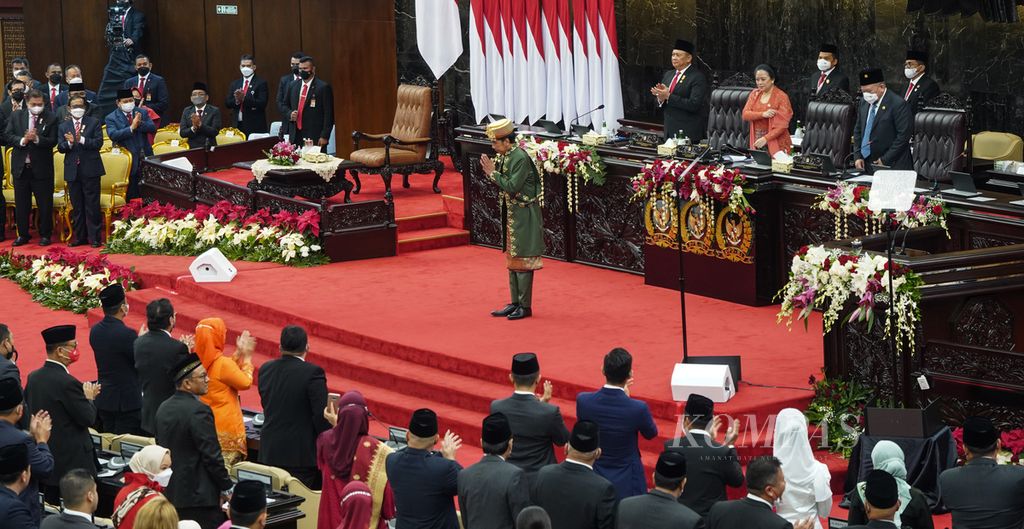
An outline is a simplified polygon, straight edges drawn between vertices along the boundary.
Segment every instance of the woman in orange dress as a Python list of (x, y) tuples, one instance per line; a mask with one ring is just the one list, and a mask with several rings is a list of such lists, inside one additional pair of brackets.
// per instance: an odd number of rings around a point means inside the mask
[(236, 350), (233, 356), (227, 357), (223, 355), (227, 332), (226, 325), (221, 318), (207, 318), (198, 323), (195, 335), (195, 350), (209, 376), (209, 391), (200, 399), (211, 407), (225, 464), (229, 467), (245, 459), (247, 451), (247, 441), (239, 397), (239, 391), (246, 390), (252, 385), (254, 369), (251, 358), (256, 342), (245, 330), (236, 341)]
[(765, 150), (773, 156), (780, 151), (788, 154), (792, 146), (789, 131), (789, 123), (793, 116), (793, 110), (787, 94), (775, 84), (776, 72), (770, 65), (762, 64), (755, 69), (755, 79), (757, 88), (750, 93), (743, 111), (743, 119), (750, 124), (749, 144), (751, 149)]

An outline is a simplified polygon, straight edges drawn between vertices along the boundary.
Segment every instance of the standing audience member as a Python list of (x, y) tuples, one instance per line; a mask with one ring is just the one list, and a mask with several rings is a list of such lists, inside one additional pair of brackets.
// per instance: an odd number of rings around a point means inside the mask
[(613, 483), (618, 499), (646, 493), (646, 481), (638, 445), (638, 434), (647, 439), (653, 439), (659, 432), (646, 403), (629, 397), (629, 387), (632, 382), (632, 358), (629, 352), (621, 348), (615, 348), (605, 356), (603, 371), (606, 381), (604, 387), (597, 392), (581, 393), (577, 396), (577, 419), (596, 422), (600, 426), (602, 457), (593, 464), (596, 472)]
[(340, 504), (340, 522), (334, 529), (365, 529), (369, 527), (385, 529), (386, 525), (371, 525), (373, 509), (373, 498), (369, 488), (363, 481), (350, 481), (342, 490)]
[[(198, 355), (190, 354), (172, 370), (177, 390), (174, 395), (163, 403), (158, 410), (156, 425), (156, 442), (173, 453), (171, 478), (165, 490), (165, 495), (176, 508), (181, 518), (197, 521), (203, 529), (215, 529), (225, 520), (221, 505), (230, 495), (232, 484), (223, 460), (212, 411), (198, 398), (207, 392), (209, 379)], [(139, 529), (149, 529), (141, 525), (145, 507), (135, 521)]]
[(57, 63), (52, 63), (47, 67), (46, 74), (47, 83), (44, 90), (44, 98), (51, 111), (55, 112), (59, 105), (58, 100), (61, 95), (67, 93), (69, 89), (67, 84), (64, 83), (63, 68), (61, 64)]
[(86, 100), (87, 104), (91, 107), (96, 99), (96, 92), (84, 88), (84, 82), (81, 69), (78, 65), (70, 64), (65, 69), (66, 79), (68, 86), (68, 91), (63, 94), (58, 94), (58, 107), (65, 106), (69, 103), (69, 97), (76, 92), (75, 86), (77, 83), (80, 87), (79, 89)]
[(101, 122), (97, 118), (88, 116), (85, 98), (77, 94), (71, 97), (67, 109), (70, 118), (60, 123), (58, 133), (58, 151), (64, 154), (64, 178), (67, 184), (71, 202), (71, 217), (73, 232), (71, 247), (89, 244), (94, 248), (99, 248), (101, 240), (100, 183), (105, 172), (100, 153), (104, 142)]
[[(64, 104), (58, 104), (56, 112), (58, 123), (62, 123), (71, 119), (70, 106), (70, 99), (77, 96), (83, 99), (85, 111), (83, 115), (102, 120), (102, 116), (98, 114), (98, 108), (93, 104), (93, 100), (87, 94), (92, 91), (87, 91), (82, 83), (79, 79), (75, 79), (73, 82), (69, 83), (69, 91), (63, 95), (60, 100)], [(64, 136), (58, 135), (58, 142)]]
[(114, 500), (114, 510), (111, 518), (116, 529), (133, 529), (138, 513), (143, 506), (156, 498), (160, 498), (172, 475), (170, 451), (158, 445), (147, 445), (134, 454), (129, 462), (129, 471), (124, 474), (123, 479), (125, 484), (119, 491)]
[(251, 358), (255, 347), (255, 339), (251, 337), (247, 331), (243, 331), (236, 341), (236, 351), (231, 358), (224, 356), (224, 349), (227, 333), (226, 326), (221, 318), (207, 318), (199, 322), (196, 329), (196, 353), (201, 360), (209, 378), (209, 391), (201, 394), (201, 400), (211, 408), (215, 420), (217, 433), (224, 461), (230, 467), (245, 459), (247, 451), (247, 440), (238, 392), (249, 388), (252, 383), (254, 370)]
[[(913, 529), (933, 529), (933, 521), (930, 507), (927, 498), (923, 492), (906, 483), (907, 473), (903, 451), (896, 443), (886, 440), (878, 442), (871, 451), (872, 469), (884, 471), (892, 475), (897, 485), (900, 504), (892, 518), (898, 527)], [(858, 493), (851, 495), (848, 518), (848, 522), (852, 525), (867, 523), (871, 519), (866, 511), (864, 490), (868, 482), (860, 482), (857, 486)]]
[(616, 523), (616, 529), (703, 529), (704, 525), (703, 519), (695, 511), (677, 502), (686, 482), (687, 462), (685, 456), (675, 451), (665, 451), (659, 456), (653, 476), (654, 487), (645, 495), (626, 498), (618, 504)]
[(190, 97), (191, 105), (184, 109), (179, 123), (179, 135), (187, 140), (190, 148), (208, 148), (217, 144), (216, 138), (221, 128), (222, 120), (219, 108), (208, 104), (209, 98), (207, 84), (200, 82), (195, 82)]
[(850, 94), (850, 85), (848, 76), (836, 67), (839, 63), (837, 46), (833, 44), (822, 44), (819, 48), (818, 58), (816, 64), (818, 72), (809, 76), (808, 87), (811, 97), (819, 97), (832, 90), (842, 90)]
[(239, 67), (242, 77), (232, 82), (228, 90), (228, 95), (225, 100), (225, 107), (231, 110), (236, 127), (248, 136), (253, 133), (267, 133), (266, 108), (269, 97), (269, 90), (267, 81), (255, 74), (256, 68), (255, 58), (251, 54), (241, 55)]
[[(4, 131), (12, 113), (21, 109), (24, 101), (25, 91), (25, 83), (19, 80), (15, 80), (10, 83), (5, 94), (6, 98), (0, 104), (0, 135), (3, 135)], [(0, 216), (0, 242), (4, 241), (6, 237), (7, 206), (6, 199), (2, 193), (0, 193), (0, 208), (6, 213)], [(6, 147), (8, 143), (5, 136), (0, 139), (0, 146)], [(0, 165), (6, 164), (6, 161), (0, 160)]]
[(104, 390), (95, 400), (103, 431), (115, 434), (141, 434), (141, 415), (142, 399), (134, 358), (134, 344), (138, 333), (124, 324), (124, 319), (130, 312), (124, 289), (120, 284), (113, 284), (103, 289), (99, 295), (104, 316), (103, 320), (95, 324), (90, 331), (89, 343), (95, 354), (99, 382)]
[(18, 356), (13, 341), (13, 335), (9, 327), (4, 324), (0, 324), (0, 380), (10, 378), (16, 380), (20, 389), (21, 379), (20, 372), (16, 364)]
[(291, 55), (289, 73), (287, 73), (280, 78), (276, 98), (277, 107), (281, 116), (282, 126), (278, 135), (282, 137), (289, 132), (289, 126), (291, 110), (289, 107), (289, 94), (291, 84), (301, 80), (299, 73), (300, 60), (307, 55), (299, 50)]
[(183, 529), (186, 527), (199, 527), (196, 522), (189, 520), (181, 520), (179, 523), (179, 516), (174, 506), (164, 497), (158, 496), (140, 509), (135, 522), (135, 527), (142, 529)]
[(111, 141), (127, 151), (132, 156), (132, 163), (127, 194), (128, 200), (140, 197), (139, 180), (139, 172), (141, 165), (141, 160), (152, 154), (151, 144), (146, 135), (155, 133), (156, 128), (148, 113), (137, 108), (131, 88), (118, 90), (117, 97), (118, 107), (105, 117), (105, 122), (107, 134)]
[(349, 482), (364, 482), (371, 495), (374, 508), (370, 514), (369, 528), (387, 529), (387, 520), (395, 518), (395, 500), (387, 477), (385, 461), (393, 449), (368, 433), (370, 412), (360, 391), (349, 391), (340, 397), (337, 403), (329, 402), (323, 416), (332, 427), (317, 438), (316, 461), (322, 472), (322, 488), (318, 519), (318, 529), (337, 529), (345, 514), (339, 508)]
[(701, 395), (691, 394), (687, 397), (683, 418), (684, 436), (665, 442), (665, 449), (683, 452), (687, 461), (687, 485), (680, 495), (679, 502), (705, 517), (713, 504), (727, 499), (726, 487), (739, 487), (743, 485), (744, 477), (736, 450), (732, 445), (738, 436), (739, 421), (732, 422), (721, 445), (716, 440), (721, 426), (719, 418), (714, 416), (714, 402)]
[(122, 88), (127, 89), (137, 88), (142, 96), (142, 105), (152, 108), (162, 118), (168, 109), (169, 101), (168, 92), (164, 78), (152, 72), (152, 63), (149, 57), (143, 54), (138, 54), (135, 60), (135, 64), (137, 75), (125, 80)]
[(28, 459), (27, 450), (23, 444), (14, 444), (0, 447), (0, 520), (3, 520), (5, 529), (35, 529), (39, 522), (33, 519), (28, 507), (20, 497), (27, 487), (31, 478), (31, 471)]
[(59, 479), (73, 469), (82, 469), (96, 475), (96, 459), (93, 442), (88, 428), (96, 421), (95, 399), (100, 392), (101, 385), (90, 382), (82, 383), (69, 373), (69, 366), (80, 359), (76, 337), (76, 327), (72, 325), (62, 325), (44, 329), (41, 334), (46, 345), (47, 358), (42, 367), (28, 375), (25, 391), (25, 397), (29, 410), (33, 412), (45, 411), (49, 413), (52, 423), (52, 433), (49, 443), (54, 459), (54, 468), (52, 473), (41, 481), (46, 501), (57, 506), (60, 501)]
[(813, 516), (815, 529), (822, 529), (821, 518), (827, 519), (832, 507), (832, 494), (830, 486), (830, 474), (827, 466), (815, 459), (808, 437), (808, 427), (806, 418), (799, 410), (788, 408), (782, 410), (778, 415), (775, 423), (773, 449), (774, 456), (781, 462), (786, 481), (785, 493), (777, 509), (778, 515), (793, 523)]
[(597, 423), (581, 419), (573, 427), (565, 460), (561, 463), (546, 466), (540, 470), (530, 493), (534, 504), (544, 509), (550, 517), (553, 527), (560, 529), (610, 529), (614, 527), (615, 519), (616, 493), (613, 484), (594, 471), (594, 464), (602, 455), (600, 430)]
[(500, 412), (488, 416), (483, 420), (481, 445), (484, 453), (483, 458), (477, 463), (461, 471), (458, 477), (458, 497), (462, 522), (465, 529), (514, 529), (515, 521), (522, 510), (530, 504), (530, 494), (524, 471), (506, 461), (513, 448), (513, 434), (507, 417)]
[(551, 519), (543, 508), (536, 506), (531, 506), (524, 509), (517, 518), (515, 529), (552, 529)]
[(779, 460), (771, 456), (762, 456), (755, 459), (748, 465), (746, 479), (748, 494), (743, 499), (719, 502), (713, 505), (706, 519), (707, 529), (732, 529), (741, 527), (745, 529), (810, 529), (814, 527), (814, 521), (811, 517), (792, 524), (774, 512), (776, 505), (782, 497), (786, 487), (785, 477)]
[(963, 442), (967, 455), (967, 462), (963, 466), (946, 470), (940, 475), (939, 484), (944, 504), (951, 510), (953, 526), (957, 528), (989, 528), (1020, 527), (1024, 514), (1024, 467), (1016, 465), (1001, 465), (997, 460), (997, 454), (1002, 448), (1000, 432), (989, 418), (973, 416), (965, 419), (963, 423)]
[(53, 165), (53, 149), (57, 143), (57, 124), (55, 114), (45, 106), (42, 93), (36, 90), (30, 90), (25, 99), (26, 108), (12, 112), (5, 129), (5, 144), (13, 149), (10, 158), (10, 173), (14, 188), (17, 230), (19, 235), (12, 245), (20, 246), (30, 241), (30, 213), (33, 209), (33, 197), (38, 220), (40, 246), (48, 246), (51, 242), (53, 223), (54, 170)]
[(267, 362), (260, 366), (257, 379), (259, 392), (265, 420), (262, 428), (259, 461), (263, 464), (282, 468), (314, 490), (322, 490), (321, 472), (316, 462), (316, 441), (320, 433), (328, 430), (331, 426), (324, 417), (324, 410), (327, 404), (327, 391), (325, 371), (319, 366), (305, 360), (308, 349), (308, 336), (303, 328), (295, 325), (288, 325), (282, 330), (280, 340), (281, 358)]
[(38, 495), (40, 479), (48, 476), (53, 472), (54, 460), (47, 444), (51, 434), (52, 424), (47, 411), (40, 411), (32, 416), (27, 433), (17, 427), (25, 412), (22, 391), (18, 380), (7, 378), (0, 380), (0, 448), (17, 445), (25, 446), (32, 477), (18, 496), (28, 506), (34, 526), (40, 522), (42, 511)]
[(650, 89), (651, 94), (655, 96), (658, 103), (664, 110), (664, 129), (666, 138), (673, 138), (680, 134), (696, 145), (704, 138), (707, 123), (709, 86), (705, 74), (692, 63), (696, 53), (694, 43), (681, 39), (676, 41), (671, 53), (671, 64), (673, 69), (664, 74), (661, 82)]
[(288, 122), (291, 143), (302, 147), (305, 140), (310, 140), (313, 145), (326, 146), (329, 142), (331, 131), (334, 125), (333, 104), (333, 93), (330, 85), (316, 76), (316, 68), (312, 57), (306, 56), (299, 60), (299, 81), (290, 84), (287, 102), (289, 111)]
[(506, 459), (510, 463), (523, 469), (530, 484), (539, 469), (546, 465), (557, 463), (553, 445), (564, 446), (568, 440), (569, 432), (557, 406), (548, 403), (552, 395), (552, 385), (550, 381), (545, 382), (543, 395), (537, 398), (536, 391), (540, 378), (540, 369), (537, 357), (534, 353), (520, 353), (513, 356), (510, 378), (514, 388), (513, 395), (507, 398), (493, 401), (490, 408), (491, 413), (502, 413), (507, 417), (513, 434), (512, 452)]
[(386, 469), (389, 483), (393, 489), (397, 513), (397, 529), (459, 529), (459, 524), (452, 499), (457, 496), (458, 473), (463, 469), (455, 460), (456, 454), (462, 443), (461, 439), (451, 431), (447, 431), (441, 444), (440, 454), (431, 450), (439, 441), (437, 416), (431, 409), (420, 409), (413, 412), (407, 436), (408, 448), (389, 454), (386, 460)]
[(904, 66), (904, 73), (909, 82), (908, 86), (904, 93), (903, 98), (908, 105), (912, 116), (926, 106), (928, 102), (940, 93), (940, 89), (927, 70), (929, 54), (925, 51), (907, 50)]
[(267, 513), (267, 500), (266, 491), (262, 483), (252, 480), (244, 480), (238, 482), (233, 491), (229, 504), (229, 515), (231, 527), (249, 529), (262, 529), (266, 525)]
[(855, 167), (870, 173), (876, 169), (912, 170), (913, 166), (910, 144), (913, 133), (913, 114), (910, 108), (897, 93), (888, 91), (882, 70), (877, 68), (869, 68), (860, 72), (859, 79), (863, 100), (859, 103), (857, 119), (854, 129), (854, 153)]
[(171, 334), (176, 322), (175, 311), (170, 301), (165, 297), (149, 302), (146, 308), (146, 315), (148, 331), (140, 335), (134, 343), (135, 366), (138, 374), (142, 392), (141, 427), (150, 436), (155, 435), (156, 412), (160, 405), (175, 392), (175, 384), (171, 370), (189, 354), (189, 343), (194, 343), (194, 337), (188, 336), (178, 340), (174, 339)]
[(865, 497), (863, 506), (867, 513), (868, 521), (864, 524), (855, 525), (851, 522), (847, 529), (896, 529), (901, 527), (895, 519), (897, 510), (901, 507), (897, 481), (891, 474), (883, 470), (875, 469), (868, 474), (863, 491)]
[(82, 469), (72, 469), (60, 479), (60, 493), (64, 508), (60, 514), (47, 517), (41, 522), (40, 529), (95, 529), (93, 522), (93, 516), (99, 505), (99, 495), (93, 472)]

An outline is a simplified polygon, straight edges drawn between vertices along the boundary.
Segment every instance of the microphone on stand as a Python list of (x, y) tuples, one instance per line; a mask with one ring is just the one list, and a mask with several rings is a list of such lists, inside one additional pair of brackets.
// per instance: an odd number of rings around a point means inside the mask
[(578, 124), (579, 120), (584, 117), (592, 113), (605, 108), (605, 104), (602, 104), (583, 114), (577, 116), (575, 119), (571, 120), (570, 125)]
[(936, 176), (945, 172), (959, 159), (966, 156), (967, 152), (963, 151), (958, 155), (954, 157), (941, 167), (940, 170), (936, 172), (930, 180), (932, 181), (932, 185), (929, 194), (934, 196), (939, 193), (939, 184)]
[(718, 73), (704, 61), (700, 55), (694, 55), (701, 64), (711, 73), (712, 77), (712, 83), (714, 87), (718, 87)]

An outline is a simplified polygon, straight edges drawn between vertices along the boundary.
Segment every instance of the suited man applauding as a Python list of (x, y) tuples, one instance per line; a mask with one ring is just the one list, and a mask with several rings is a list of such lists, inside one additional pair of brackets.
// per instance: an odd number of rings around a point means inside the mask
[(632, 381), (632, 357), (625, 349), (615, 348), (605, 356), (603, 370), (606, 380), (604, 387), (598, 391), (580, 393), (577, 397), (577, 419), (593, 421), (599, 425), (602, 433), (601, 438), (602, 458), (595, 463), (595, 471), (614, 484), (618, 499), (644, 494), (647, 486), (638, 445), (638, 434), (652, 440), (659, 433), (647, 405), (642, 401), (630, 398), (628, 389)]
[(602, 456), (600, 428), (597, 423), (581, 419), (575, 424), (571, 434), (565, 460), (561, 464), (547, 465), (539, 471), (531, 492), (531, 498), (535, 505), (542, 507), (550, 516), (553, 527), (560, 529), (609, 529), (614, 528), (616, 496), (613, 484), (594, 471), (594, 463)]
[(18, 496), (28, 507), (33, 523), (38, 525), (42, 514), (42, 507), (39, 501), (38, 480), (50, 475), (53, 470), (54, 459), (47, 444), (52, 430), (52, 423), (47, 411), (40, 411), (31, 417), (27, 433), (17, 426), (26, 415), (22, 389), (18, 380), (10, 379), (0, 379), (0, 448), (12, 445), (23, 445), (27, 451), (29, 465), (32, 472), (28, 483)]
[(201, 82), (196, 82), (191, 93), (191, 101), (192, 105), (185, 108), (180, 119), (179, 135), (188, 140), (190, 148), (207, 148), (216, 145), (216, 138), (221, 128), (222, 122), (219, 108), (208, 104), (208, 96), (207, 85)]
[(904, 75), (910, 81), (902, 96), (909, 106), (911, 114), (915, 114), (920, 110), (932, 99), (940, 93), (940, 88), (927, 71), (929, 52), (923, 51), (907, 50), (904, 66)]
[(860, 104), (854, 131), (855, 166), (859, 169), (872, 171), (879, 165), (898, 170), (913, 170), (910, 146), (910, 139), (913, 133), (912, 112), (904, 100), (898, 95), (887, 90), (882, 71), (877, 68), (870, 68), (862, 71), (858, 76), (861, 87), (863, 100)]
[(121, 284), (113, 284), (103, 289), (99, 295), (104, 316), (103, 320), (95, 324), (90, 331), (90, 343), (95, 355), (99, 382), (105, 390), (96, 398), (96, 405), (104, 431), (116, 434), (140, 434), (142, 398), (134, 358), (134, 343), (137, 337), (136, 331), (126, 326), (123, 321), (130, 309)]
[(456, 454), (462, 443), (461, 438), (449, 431), (443, 437), (440, 454), (431, 450), (439, 441), (437, 416), (432, 410), (424, 408), (415, 411), (411, 417), (408, 432), (408, 447), (388, 455), (385, 462), (386, 474), (394, 495), (397, 517), (396, 526), (402, 529), (457, 529), (459, 525), (452, 499), (458, 495), (458, 475), (462, 468), (456, 461)]
[(944, 504), (952, 513), (953, 528), (976, 529), (1021, 527), (1024, 519), (1024, 467), (1000, 464), (996, 456), (1002, 448), (1000, 432), (988, 417), (967, 417), (963, 423), (963, 441), (968, 461), (962, 466), (946, 470), (940, 475), (939, 484)]
[(27, 487), (31, 478), (31, 474), (26, 447), (22, 444), (14, 444), (0, 447), (0, 517), (4, 522), (5, 529), (34, 529), (39, 526), (37, 521), (33, 521), (28, 507), (19, 496)]
[(334, 125), (333, 106), (333, 93), (330, 85), (315, 75), (316, 69), (313, 58), (307, 56), (300, 59), (299, 70), (300, 82), (295, 82), (289, 85), (289, 96), (288, 100), (290, 136), (290, 142), (301, 147), (307, 139), (322, 147), (328, 144), (331, 131)]
[(174, 394), (176, 388), (171, 371), (177, 365), (189, 354), (189, 346), (186, 341), (194, 342), (194, 337), (188, 336), (178, 340), (173, 338), (171, 334), (175, 326), (176, 318), (173, 306), (167, 298), (160, 298), (149, 303), (146, 308), (147, 331), (136, 339), (133, 346), (135, 366), (143, 394), (141, 414), (141, 427), (149, 436), (154, 436), (156, 431), (156, 414), (160, 405)]
[(651, 88), (651, 92), (657, 99), (658, 103), (664, 110), (664, 130), (666, 138), (673, 138), (679, 134), (690, 139), (695, 144), (704, 138), (707, 122), (709, 86), (705, 75), (692, 64), (695, 47), (691, 42), (681, 39), (676, 41), (671, 56), (672, 70), (665, 73), (661, 82)]
[(99, 247), (101, 242), (100, 187), (101, 178), (105, 173), (100, 153), (103, 143), (101, 123), (98, 119), (86, 115), (86, 101), (83, 96), (75, 95), (69, 100), (68, 111), (71, 119), (60, 123), (58, 131), (59, 141), (57, 146), (59, 152), (64, 153), (64, 177), (67, 182), (72, 206), (72, 223), (74, 235), (73, 242), (68, 246), (77, 246), (91, 243), (92, 247)]
[(46, 107), (42, 93), (36, 90), (30, 90), (25, 98), (27, 108), (14, 111), (7, 123), (5, 133), (5, 144), (12, 147), (10, 172), (13, 178), (18, 236), (12, 245), (19, 246), (29, 242), (29, 216), (35, 199), (39, 229), (39, 246), (49, 245), (51, 241), (54, 185), (53, 150), (57, 142), (57, 124), (55, 114)]
[(665, 442), (665, 449), (679, 452), (685, 455), (687, 460), (687, 485), (679, 497), (679, 502), (689, 507), (702, 516), (706, 516), (712, 505), (727, 498), (726, 487), (739, 487), (743, 485), (744, 478), (736, 450), (732, 445), (738, 436), (739, 421), (732, 421), (722, 445), (717, 443), (716, 439), (721, 426), (720, 419), (714, 416), (714, 402), (702, 395), (690, 394), (687, 399), (683, 417), (684, 436)]
[(52, 515), (43, 520), (40, 529), (96, 529), (93, 523), (93, 515), (98, 507), (99, 497), (97, 486), (93, 474), (81, 469), (73, 469), (60, 479), (60, 491), (64, 507), (62, 512), (58, 515)]
[(780, 461), (772, 456), (763, 456), (755, 459), (748, 465), (746, 479), (748, 494), (745, 498), (717, 503), (712, 507), (706, 519), (707, 529), (733, 529), (739, 527), (746, 529), (812, 529), (815, 525), (815, 519), (811, 517), (792, 524), (773, 512), (775, 502), (780, 501), (786, 485)]
[(684, 488), (686, 482), (687, 460), (683, 454), (675, 451), (665, 451), (659, 456), (653, 476), (655, 487), (645, 495), (623, 499), (618, 506), (616, 529), (703, 529), (704, 523), (700, 515), (689, 508), (678, 503), (677, 498)]
[(118, 107), (105, 117), (105, 121), (108, 137), (114, 142), (129, 152), (132, 157), (132, 164), (127, 195), (128, 200), (140, 197), (139, 178), (139, 169), (141, 165), (141, 160), (153, 152), (147, 135), (156, 132), (156, 128), (148, 113), (136, 108), (135, 99), (130, 88), (118, 90), (117, 97)]
[(883, 470), (875, 469), (868, 474), (864, 491), (865, 499), (864, 507), (869, 521), (866, 525), (850, 525), (847, 529), (897, 529), (894, 518), (900, 506), (898, 486), (895, 477)]
[(282, 330), (280, 340), (281, 358), (269, 361), (260, 366), (257, 377), (259, 394), (266, 419), (261, 430), (260, 463), (285, 469), (312, 490), (321, 490), (322, 474), (316, 465), (316, 440), (320, 433), (329, 429), (330, 425), (324, 417), (324, 409), (327, 404), (327, 391), (325, 371), (319, 366), (305, 360), (308, 349), (308, 335), (302, 327), (289, 325)]
[(266, 109), (269, 97), (268, 82), (255, 74), (256, 64), (253, 55), (246, 54), (240, 58), (240, 71), (243, 77), (232, 82), (229, 88), (225, 103), (226, 108), (232, 110), (236, 127), (246, 134), (267, 132)]
[(485, 454), (479, 462), (461, 471), (458, 477), (458, 497), (464, 529), (514, 529), (516, 520), (520, 512), (530, 504), (529, 490), (523, 470), (507, 462), (507, 457), (512, 453), (513, 435), (508, 418), (503, 413), (493, 413), (483, 420), (481, 445)]

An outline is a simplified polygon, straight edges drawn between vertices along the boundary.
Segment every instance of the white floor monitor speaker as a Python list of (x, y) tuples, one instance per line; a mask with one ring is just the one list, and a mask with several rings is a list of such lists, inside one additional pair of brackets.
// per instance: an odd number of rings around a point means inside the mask
[(680, 363), (675, 365), (671, 379), (671, 388), (674, 401), (684, 401), (692, 392), (706, 397), (717, 403), (727, 402), (736, 394), (736, 387), (728, 365), (720, 364), (686, 364)]
[(193, 279), (196, 283), (213, 282), (230, 282), (237, 274), (237, 270), (218, 248), (213, 248), (200, 255), (190, 264), (189, 269)]

